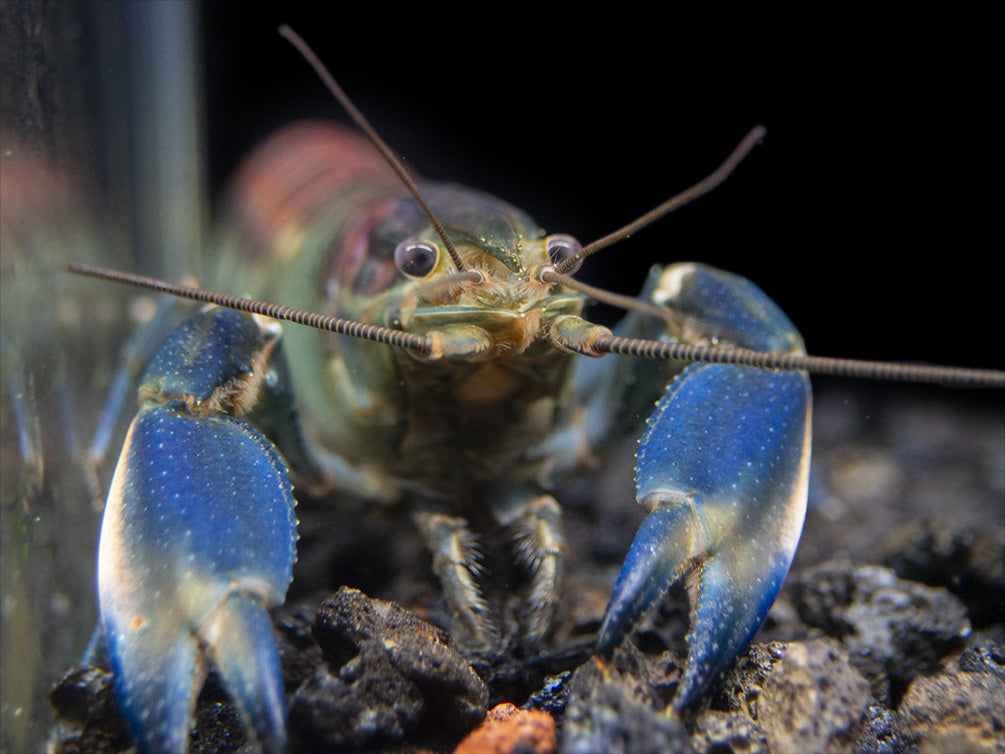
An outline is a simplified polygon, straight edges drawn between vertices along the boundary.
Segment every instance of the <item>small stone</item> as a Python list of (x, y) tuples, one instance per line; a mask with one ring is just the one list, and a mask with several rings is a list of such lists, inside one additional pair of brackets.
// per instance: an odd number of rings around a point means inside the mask
[(489, 690), (453, 646), (447, 634), (394, 603), (372, 599), (357, 590), (344, 587), (322, 604), (314, 624), (314, 634), (325, 661), (295, 693), (290, 706), (291, 749), (304, 751), (369, 749), (413, 743), (439, 749), (449, 748), (483, 720)]
[(992, 643), (971, 647), (964, 651), (958, 660), (957, 664), (961, 672), (972, 673), (976, 672), (993, 674), (1005, 681), (1005, 654), (999, 645)]
[(981, 530), (956, 524), (952, 519), (931, 516), (901, 526), (889, 536), (885, 544), (885, 561), (901, 578), (946, 588), (967, 605), (970, 618), (977, 627), (1005, 621), (1005, 530), (999, 525)]
[(521, 710), (509, 703), (503, 703), (491, 709), (482, 725), (467, 736), (454, 750), (454, 754), (552, 754), (555, 750), (555, 721), (549, 714), (534, 710)]
[(581, 754), (630, 752), (669, 751), (685, 753), (695, 751), (691, 738), (682, 721), (671, 711), (667, 711), (667, 700), (659, 688), (667, 683), (654, 684), (652, 679), (668, 677), (667, 659), (661, 655), (654, 664), (628, 641), (617, 650), (609, 661), (591, 660), (575, 671), (571, 680), (559, 748), (566, 754)]
[(758, 724), (743, 714), (709, 710), (700, 714), (695, 725), (694, 742), (697, 750), (717, 754), (768, 754), (769, 750), (765, 734)]
[(895, 707), (908, 683), (915, 677), (939, 669), (942, 658), (959, 648), (971, 629), (965, 606), (948, 591), (900, 579), (891, 569), (875, 566), (858, 565), (842, 560), (827, 562), (794, 574), (791, 594), (800, 615), (807, 625), (820, 629), (844, 645), (856, 669), (869, 680), (876, 698), (891, 708)]
[(753, 644), (717, 686), (713, 693), (712, 706), (717, 709), (729, 712), (739, 712), (756, 721), (758, 717), (757, 701), (760, 696), (766, 679), (770, 674), (773, 668), (783, 657), (787, 644), (780, 642), (771, 642), (762, 644)]
[(872, 701), (868, 682), (849, 665), (847, 654), (832, 640), (815, 640), (810, 642), (790, 644), (766, 679), (758, 704), (758, 722), (763, 730), (772, 751), (812, 751), (819, 752), (851, 748)]
[(541, 688), (530, 696), (525, 707), (542, 711), (554, 716), (564, 715), (568, 693), (568, 685), (572, 675), (572, 671), (565, 671), (545, 678)]
[(50, 743), (51, 750), (60, 754), (72, 754), (87, 752), (103, 753), (122, 752), (132, 747), (131, 738), (120, 715), (112, 684), (112, 675), (104, 670), (88, 666), (81, 666), (70, 671), (54, 685), (48, 697), (55, 716), (54, 734)]
[(998, 752), (1005, 751), (1005, 677), (999, 664), (981, 664), (978, 650), (968, 650), (960, 660), (938, 674), (918, 677), (911, 683), (898, 709), (901, 726), (908, 741), (923, 751), (945, 751)]
[(855, 741), (853, 752), (867, 754), (901, 754), (909, 749), (901, 730), (898, 716), (891, 710), (874, 701), (870, 706)]

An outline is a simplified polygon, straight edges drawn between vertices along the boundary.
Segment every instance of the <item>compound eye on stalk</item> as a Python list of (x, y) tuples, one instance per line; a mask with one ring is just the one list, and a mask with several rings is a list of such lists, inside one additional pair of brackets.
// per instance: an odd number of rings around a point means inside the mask
[[(546, 242), (546, 247), (552, 264), (556, 266), (571, 257), (577, 254), (582, 250), (582, 246), (578, 240), (571, 236), (566, 234), (556, 234), (548, 238)], [(583, 261), (581, 260), (565, 273), (571, 275), (579, 270)]]
[(418, 280), (429, 276), (437, 266), (440, 255), (439, 247), (428, 241), (413, 239), (408, 239), (398, 244), (394, 253), (394, 259), (397, 269), (407, 276)]

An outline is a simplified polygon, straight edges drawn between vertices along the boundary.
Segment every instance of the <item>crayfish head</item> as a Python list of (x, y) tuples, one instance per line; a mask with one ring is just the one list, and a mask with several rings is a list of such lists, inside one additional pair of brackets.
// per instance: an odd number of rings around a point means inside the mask
[[(463, 269), (459, 269), (443, 240), (428, 223), (416, 224), (418, 212), (409, 198), (393, 200), (379, 215), (381, 219), (370, 227), (368, 253), (392, 257), (399, 275), (398, 283), (384, 291), (384, 323), (392, 327), (432, 338), (432, 353), (415, 357), (421, 360), (449, 358), (478, 361), (548, 347), (547, 336), (552, 321), (559, 316), (582, 313), (585, 297), (539, 279), (538, 269), (558, 263), (581, 248), (570, 235), (546, 235), (525, 213), (491, 196), (447, 186), (429, 188), (428, 199), (439, 217)], [(395, 243), (391, 254), (388, 242)]]

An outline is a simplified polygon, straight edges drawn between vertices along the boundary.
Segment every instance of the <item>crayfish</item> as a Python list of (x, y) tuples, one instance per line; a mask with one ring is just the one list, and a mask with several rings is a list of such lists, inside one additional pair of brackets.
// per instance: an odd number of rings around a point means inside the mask
[[(129, 431), (108, 494), (99, 555), (101, 620), (123, 714), (144, 750), (185, 751), (195, 697), (210, 666), (216, 670), (255, 740), (268, 751), (282, 751), (287, 741), (284, 688), (268, 609), (282, 602), (291, 580), (297, 540), (294, 486), (407, 506), (431, 553), (458, 645), (474, 655), (491, 655), (509, 640), (533, 647), (546, 641), (560, 598), (567, 549), (556, 484), (601, 457), (611, 433), (648, 412), (637, 455), (635, 497), (648, 511), (624, 562), (596, 639), (594, 653), (606, 658), (673, 583), (683, 579), (691, 601), (690, 653), (673, 705), (681, 714), (696, 705), (747, 646), (779, 591), (798, 544), (806, 508), (812, 411), (809, 371), (1001, 385), (1001, 373), (839, 362), (807, 357), (797, 328), (762, 291), (741, 276), (686, 262), (652, 270), (639, 297), (629, 303), (568, 277), (591, 254), (720, 183), (764, 134), (755, 128), (717, 172), (641, 221), (585, 247), (566, 234), (548, 234), (523, 211), (477, 190), (414, 180), (293, 33), (286, 30), (367, 135), (321, 123), (294, 124), (261, 146), (236, 179), (233, 231), (220, 242), (249, 260), (234, 284), (282, 307), (80, 266), (75, 270), (213, 303), (179, 325), (152, 358), (140, 382), (140, 410)], [(526, 580), (516, 637), (504, 633), (498, 611), (484, 593), (480, 537), (502, 537)], [(583, 317), (588, 297), (630, 310), (612, 331)], [(335, 338), (299, 324), (352, 336)]]

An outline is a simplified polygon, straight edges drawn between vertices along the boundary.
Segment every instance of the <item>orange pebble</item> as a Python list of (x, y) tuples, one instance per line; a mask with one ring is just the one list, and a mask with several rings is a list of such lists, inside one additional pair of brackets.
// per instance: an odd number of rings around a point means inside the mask
[(482, 725), (462, 740), (455, 750), (453, 754), (511, 754), (519, 748), (523, 751), (532, 751), (538, 754), (552, 754), (555, 750), (555, 720), (545, 712), (520, 710), (510, 703), (498, 705), (489, 711)]

